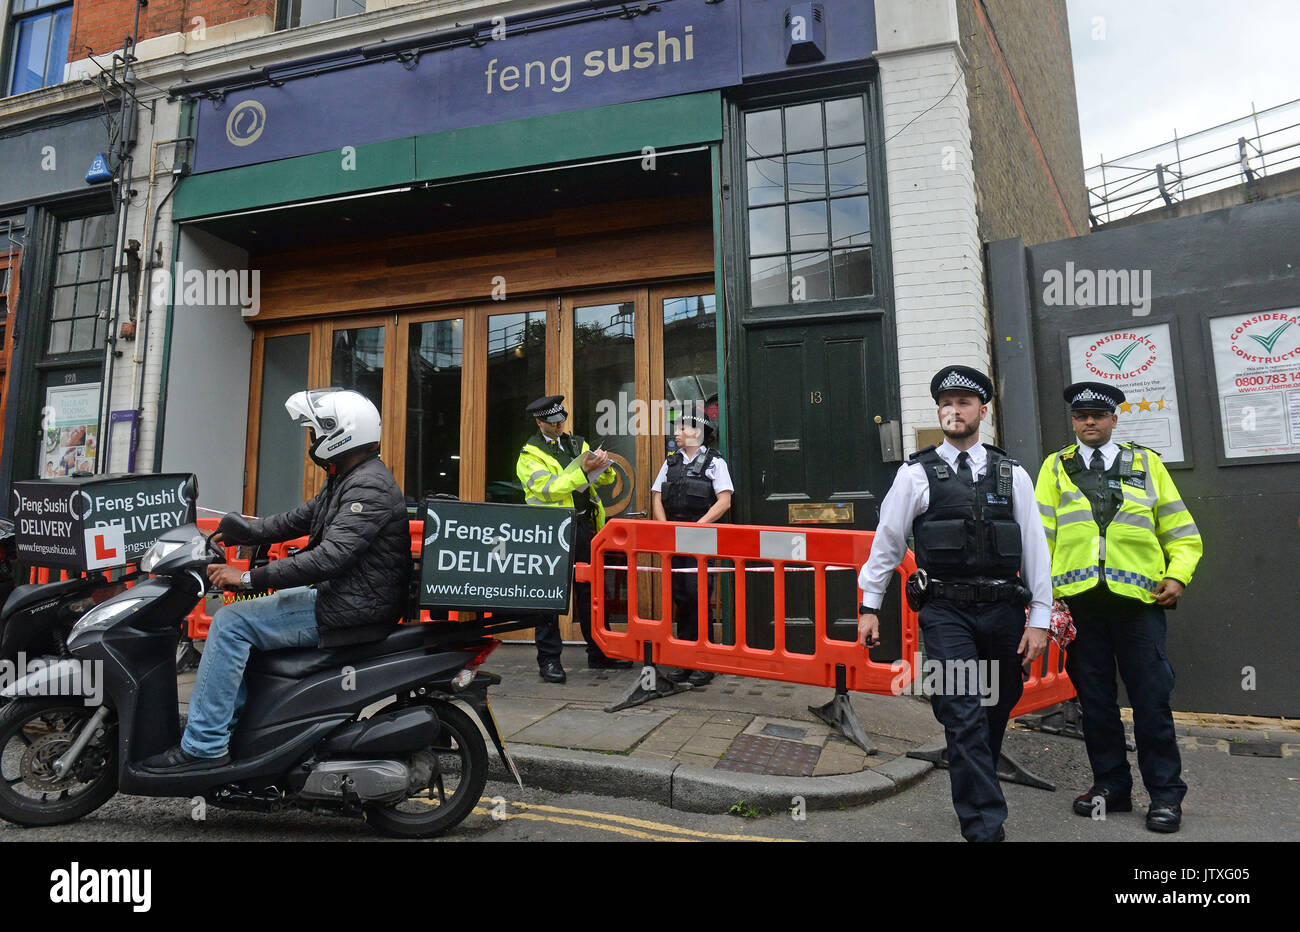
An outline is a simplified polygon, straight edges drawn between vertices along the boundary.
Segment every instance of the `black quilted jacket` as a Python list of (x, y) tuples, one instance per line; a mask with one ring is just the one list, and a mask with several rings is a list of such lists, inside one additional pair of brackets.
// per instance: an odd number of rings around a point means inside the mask
[(404, 495), (389, 469), (375, 454), (344, 474), (331, 476), (319, 494), (289, 512), (252, 521), (252, 543), (271, 543), (310, 534), (308, 547), (290, 557), (272, 562), (251, 572), (252, 587), (280, 589), (315, 584), (318, 593), (315, 610), (322, 648), (370, 641), (386, 636), (401, 618), (406, 608), (411, 572), (409, 525)]

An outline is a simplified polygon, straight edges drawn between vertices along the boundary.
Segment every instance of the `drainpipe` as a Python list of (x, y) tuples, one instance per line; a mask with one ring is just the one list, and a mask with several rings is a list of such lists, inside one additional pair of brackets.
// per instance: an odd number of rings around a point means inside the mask
[[(136, 346), (132, 361), (134, 365), (131, 393), (138, 426), (143, 424), (143, 399), (147, 361), (152, 290), (151, 285), (153, 270), (162, 266), (161, 258), (157, 256), (157, 232), (159, 217), (163, 208), (175, 192), (180, 176), (184, 174), (184, 162), (178, 151), (173, 157), (172, 186), (155, 208), (151, 218), (149, 213), (156, 176), (158, 149), (163, 146), (192, 142), (192, 137), (186, 136), (168, 140), (157, 141), (153, 144), (145, 213), (146, 226), (141, 237), (147, 245), (146, 258), (135, 306), (140, 309), (136, 323)], [(141, 431), (137, 428), (132, 446), (133, 456), (138, 446)], [(169, 304), (176, 288), (173, 280)]]
[[(174, 301), (175, 291), (174, 286), (167, 300), (161, 367), (159, 400), (156, 408), (158, 421), (155, 430), (155, 442), (153, 458), (153, 473), (161, 472), (162, 466), (163, 447), (165, 436), (165, 418), (170, 370), (171, 345), (174, 316)], [(193, 140), (194, 124), (193, 105), (191, 101), (182, 102), (182, 124), (190, 136), (184, 137)], [(179, 252), (179, 238), (174, 221), (173, 224), (172, 247), (169, 269), (174, 271)], [(185, 172), (189, 172), (186, 165)]]

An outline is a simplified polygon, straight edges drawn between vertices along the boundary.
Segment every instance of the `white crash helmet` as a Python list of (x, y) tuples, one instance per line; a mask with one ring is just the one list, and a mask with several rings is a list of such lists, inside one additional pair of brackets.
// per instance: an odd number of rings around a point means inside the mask
[(285, 403), (285, 407), (295, 423), (308, 429), (312, 438), (309, 455), (321, 467), (326, 468), (346, 454), (380, 442), (381, 432), (381, 418), (375, 404), (358, 392), (336, 388), (324, 388), (295, 393)]

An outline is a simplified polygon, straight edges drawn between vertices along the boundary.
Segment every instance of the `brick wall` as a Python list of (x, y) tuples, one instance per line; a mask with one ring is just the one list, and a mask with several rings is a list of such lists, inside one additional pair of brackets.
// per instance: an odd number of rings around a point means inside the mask
[[(276, 0), (152, 0), (141, 12), (139, 40), (194, 30), (196, 17), (202, 17), (206, 28), (258, 15), (275, 16)], [(131, 34), (135, 20), (136, 0), (78, 0), (74, 7), (71, 38), (69, 45), (69, 61), (76, 61), (91, 55), (109, 54), (120, 49), (125, 38)]]
[(966, 70), (975, 183), (979, 199), (979, 236), (985, 243), (1019, 235), (1028, 245), (1088, 233), (1087, 207), (1076, 98), (1065, 0), (955, 0), (962, 47), (969, 65)]
[[(969, 114), (961, 61), (955, 44), (879, 56), (881, 93), (890, 222), (904, 448), (908, 453), (916, 449), (916, 429), (937, 427), (935, 407), (929, 393), (930, 377), (945, 364), (961, 363), (988, 371), (990, 354), (970, 145)], [(984, 431), (984, 439), (992, 441), (991, 419)]]

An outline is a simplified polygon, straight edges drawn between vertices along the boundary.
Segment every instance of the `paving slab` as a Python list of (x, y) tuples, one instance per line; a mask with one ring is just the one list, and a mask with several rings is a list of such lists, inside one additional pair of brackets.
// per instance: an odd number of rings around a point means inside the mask
[(511, 738), (517, 733), (567, 705), (563, 700), (535, 701), (524, 702), (494, 699), (492, 703), (492, 711), (500, 732), (503, 738)]
[(550, 714), (512, 736), (515, 741), (528, 744), (589, 750), (627, 752), (669, 716), (668, 711), (651, 711), (631, 714), (564, 708)]

